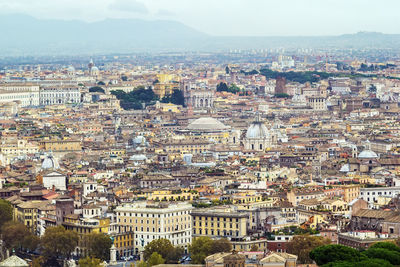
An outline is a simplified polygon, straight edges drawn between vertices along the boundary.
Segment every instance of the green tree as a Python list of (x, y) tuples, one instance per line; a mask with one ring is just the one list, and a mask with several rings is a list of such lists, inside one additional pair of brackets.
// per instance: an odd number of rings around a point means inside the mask
[(13, 217), (13, 209), (11, 203), (5, 200), (1, 199), (0, 200), (0, 229), (2, 228), (5, 223), (11, 221)]
[(5, 243), (6, 247), (11, 250), (12, 249), (18, 250), (22, 248), (24, 243), (25, 237), (30, 235), (29, 229), (23, 224), (22, 223), (10, 222), (12, 221), (5, 223), (2, 228), (2, 238)]
[(220, 82), (217, 86), (216, 91), (219, 92), (225, 91), (228, 92), (228, 87), (226, 83), (222, 82)]
[(121, 78), (122, 81), (127, 81), (128, 79), (129, 78), (125, 75), (122, 75)]
[(225, 238), (221, 238), (223, 239), (213, 240), (213, 242), (211, 248), (211, 254), (222, 252), (229, 252), (232, 250), (232, 246), (231, 242), (227, 239)]
[(96, 84), (99, 85), (104, 86), (106, 84), (102, 81), (100, 81)]
[(325, 245), (330, 244), (331, 241), (322, 237), (305, 234), (305, 235), (294, 236), (292, 240), (291, 241), (287, 243), (287, 252), (298, 256), (298, 262), (304, 264), (308, 263), (312, 263), (312, 261), (309, 256), (310, 252), (317, 247)]
[(191, 246), (190, 244), (189, 250), (191, 254), (192, 263), (197, 264), (203, 264), (204, 260), (207, 256), (212, 254), (212, 252), (213, 240), (209, 237), (198, 237), (193, 240)]
[(388, 262), (388, 261), (380, 259), (368, 259), (358, 262), (341, 261), (331, 262), (327, 264), (320, 266), (323, 267), (361, 267), (359, 266), (366, 267), (393, 267), (393, 265)]
[(110, 258), (110, 249), (112, 245), (112, 242), (109, 236), (103, 233), (92, 233), (87, 236), (86, 236), (88, 243), (87, 241), (89, 251), (89, 255), (93, 257), (98, 258), (104, 261), (108, 261)]
[(100, 259), (91, 257), (84, 257), (86, 258), (82, 258), (78, 261), (79, 267), (100, 267), (102, 262)]
[(400, 247), (395, 244), (396, 243), (388, 242), (377, 242), (370, 246), (369, 249), (380, 248), (382, 248), (393, 251), (400, 252)]
[(147, 264), (149, 267), (160, 264), (163, 264), (165, 261), (161, 255), (156, 252), (153, 252), (147, 261)]
[(172, 103), (178, 105), (184, 105), (184, 96), (182, 91), (177, 89), (174, 89), (172, 94), (164, 96), (161, 100), (161, 102), (166, 103)]
[(345, 246), (341, 245), (332, 244), (328, 245), (317, 247), (311, 251), (309, 255), (311, 259), (315, 261), (318, 265), (322, 265), (330, 262), (341, 261), (356, 262), (360, 261), (361, 255), (359, 251), (350, 247)]
[(379, 248), (371, 248), (363, 252), (363, 254), (370, 258), (374, 258), (386, 260), (392, 264), (395, 265), (400, 265), (400, 253), (395, 251), (387, 250), (389, 249)]
[(48, 258), (53, 258), (59, 256), (66, 258), (68, 258), (74, 250), (78, 244), (78, 234), (70, 230), (66, 230), (63, 226), (57, 226), (53, 227), (50, 227), (46, 229), (45, 233), (41, 239), (41, 246), (43, 254)]
[(147, 260), (149, 259), (151, 255), (155, 252), (161, 255), (162, 258), (168, 263), (177, 263), (182, 255), (183, 253), (183, 249), (178, 247), (176, 249), (169, 240), (164, 238), (160, 238), (162, 239), (156, 239), (147, 244), (144, 250), (144, 259)]
[(89, 88), (89, 92), (96, 92), (105, 93), (104, 89), (102, 87), (98, 86), (94, 86), (94, 87)]

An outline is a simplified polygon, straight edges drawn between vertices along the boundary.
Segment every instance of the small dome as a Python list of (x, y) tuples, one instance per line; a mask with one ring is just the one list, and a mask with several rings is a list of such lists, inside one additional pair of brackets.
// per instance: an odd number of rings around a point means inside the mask
[(51, 155), (49, 155), (43, 160), (41, 168), (44, 169), (59, 169), (60, 167), (58, 163), (57, 159), (56, 159)]
[(146, 156), (142, 154), (137, 154), (139, 155), (132, 155), (129, 159), (129, 160), (136, 161), (143, 161), (147, 160), (147, 157)]
[(188, 125), (187, 128), (188, 130), (203, 131), (220, 131), (229, 129), (230, 127), (225, 125), (221, 122), (218, 120), (211, 117), (204, 117), (195, 120)]
[(267, 127), (261, 122), (253, 122), (249, 127), (247, 130), (246, 134), (246, 138), (249, 139), (263, 139), (268, 137), (269, 136), (269, 132)]
[(378, 158), (378, 156), (374, 151), (370, 150), (363, 150), (358, 156), (359, 159), (367, 159)]
[(69, 66), (67, 69), (68, 72), (75, 72), (75, 68), (73, 66)]

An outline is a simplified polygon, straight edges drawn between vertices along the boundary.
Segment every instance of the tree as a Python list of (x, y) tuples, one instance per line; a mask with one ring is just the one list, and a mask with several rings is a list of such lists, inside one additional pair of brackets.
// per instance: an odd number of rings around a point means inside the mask
[(13, 249), (17, 250), (21, 249), (24, 243), (25, 236), (27, 236), (31, 234), (28, 229), (24, 224), (20, 223), (10, 222), (8, 222), (3, 225), (2, 230), (3, 241), (5, 242), (7, 248), (9, 249)]
[(348, 247), (341, 245), (332, 244), (330, 245), (326, 245), (317, 247), (311, 251), (309, 255), (311, 259), (315, 261), (318, 265), (322, 265), (330, 262), (341, 261), (356, 262), (360, 261), (361, 254), (358, 250)]
[(322, 237), (316, 236), (312, 236), (307, 234), (305, 235), (294, 236), (292, 240), (287, 244), (287, 252), (298, 256), (298, 262), (301, 263), (312, 263), (312, 261), (309, 256), (310, 252), (314, 249), (320, 246), (326, 245), (330, 243), (330, 240)]
[(192, 262), (195, 264), (200, 264), (204, 263), (204, 260), (207, 256), (212, 254), (212, 252), (213, 240), (209, 237), (198, 237), (193, 240), (192, 243), (189, 248), (191, 255)]
[(70, 230), (66, 230), (63, 226), (56, 226), (47, 228), (45, 233), (41, 240), (41, 247), (44, 255), (48, 258), (53, 258), (59, 256), (66, 258), (68, 258), (74, 250), (78, 244), (78, 234)]
[(388, 261), (380, 259), (369, 259), (358, 262), (354, 262), (342, 261), (331, 262), (322, 266), (323, 267), (360, 267), (358, 266), (367, 267), (392, 267), (393, 265), (388, 262)]
[(105, 93), (104, 89), (102, 87), (98, 86), (94, 86), (94, 87), (89, 88), (89, 92), (96, 92)]
[(122, 75), (121, 78), (122, 81), (127, 81), (128, 79), (129, 78), (125, 75)]
[(228, 87), (226, 83), (222, 82), (220, 82), (217, 86), (216, 90), (218, 91), (216, 92), (228, 91)]
[(259, 247), (257, 245), (253, 244), (250, 249), (250, 251), (254, 252), (259, 250)]
[(101, 266), (102, 261), (100, 259), (91, 257), (84, 257), (86, 258), (82, 258), (78, 261), (79, 267), (101, 267), (102, 265)]
[(400, 252), (400, 247), (395, 244), (396, 243), (388, 242), (377, 242), (369, 247), (369, 249), (380, 248), (382, 248), (393, 251)]
[(290, 96), (288, 94), (284, 93), (278, 93), (274, 95), (276, 98), (287, 98)]
[(211, 247), (211, 254), (222, 252), (229, 252), (232, 250), (232, 246), (231, 242), (227, 239), (225, 238), (221, 238), (223, 239), (214, 240)]
[(167, 95), (162, 98), (161, 102), (166, 103), (172, 103), (178, 105), (184, 105), (184, 96), (182, 91), (177, 89), (174, 89), (172, 94), (171, 95)]
[(155, 252), (161, 255), (162, 258), (168, 263), (173, 263), (173, 262), (177, 263), (181, 257), (183, 253), (183, 249), (181, 248), (175, 248), (169, 240), (164, 238), (160, 238), (162, 239), (156, 239), (147, 244), (144, 250), (144, 259), (147, 260), (149, 259), (151, 255)]
[(400, 265), (400, 253), (395, 251), (387, 250), (389, 249), (379, 248), (371, 248), (363, 252), (363, 254), (370, 258), (376, 258), (386, 260), (390, 262), (391, 264), (396, 265)]
[(100, 81), (96, 84), (99, 85), (105, 86), (104, 85), (106, 84), (102, 81)]
[(112, 241), (109, 236), (103, 233), (91, 233), (86, 237), (88, 242), (89, 255), (93, 257), (98, 258), (104, 261), (108, 261), (110, 258), (110, 249), (112, 245)]
[(161, 255), (156, 252), (153, 252), (147, 261), (147, 263), (149, 267), (152, 266), (160, 264), (163, 264), (165, 261)]
[(13, 209), (11, 203), (5, 200), (1, 199), (0, 200), (0, 228), (2, 228), (5, 223), (11, 221), (13, 217), (12, 215), (13, 213)]

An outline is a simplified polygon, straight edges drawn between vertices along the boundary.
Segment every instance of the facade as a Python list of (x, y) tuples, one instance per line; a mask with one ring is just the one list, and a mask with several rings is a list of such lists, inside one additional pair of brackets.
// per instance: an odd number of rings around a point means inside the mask
[(79, 140), (71, 140), (65, 139), (67, 140), (54, 140), (44, 141), (40, 142), (41, 147), (46, 151), (60, 152), (75, 151), (80, 151), (82, 150), (81, 143)]
[(259, 116), (257, 116), (256, 120), (251, 124), (247, 130), (246, 135), (244, 141), (244, 147), (246, 150), (259, 151), (264, 151), (268, 148), (273, 147), (277, 142), (277, 136), (271, 131), (267, 128), (263, 122), (261, 122)]
[(193, 208), (191, 204), (185, 203), (178, 203), (174, 204), (170, 203), (155, 203), (137, 202), (139, 203), (127, 204), (119, 206), (115, 209), (117, 217), (117, 221), (119, 228), (119, 233), (133, 231), (135, 234), (134, 238), (135, 240), (135, 254), (139, 254), (147, 244), (156, 239), (165, 238), (171, 241), (174, 246), (183, 246), (186, 252), (192, 240), (192, 219), (190, 215)]
[(60, 190), (66, 190), (66, 177), (65, 175), (61, 173), (56, 171), (52, 171), (52, 172), (45, 174), (43, 174), (43, 185), (45, 188), (50, 189), (54, 188)]
[(367, 201), (370, 206), (378, 202), (378, 198), (393, 198), (399, 195), (400, 191), (400, 187), (376, 187), (372, 188), (361, 188), (359, 197), (364, 200)]
[(81, 101), (81, 95), (80, 91), (78, 87), (45, 87), (40, 89), (40, 96), (39, 94), (40, 101), (40, 105), (44, 105), (42, 106), (49, 105), (63, 104), (74, 103), (80, 103)]
[(214, 238), (228, 238), (233, 241), (237, 240), (241, 240), (247, 236), (247, 222), (249, 215), (241, 212), (237, 212), (233, 211), (230, 207), (224, 207), (220, 208), (200, 209), (192, 211), (193, 229), (193, 237), (202, 236), (208, 236)]

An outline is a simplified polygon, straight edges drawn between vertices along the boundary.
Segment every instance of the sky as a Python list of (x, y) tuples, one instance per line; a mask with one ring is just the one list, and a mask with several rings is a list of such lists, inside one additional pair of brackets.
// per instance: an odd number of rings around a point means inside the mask
[(75, 19), (91, 22), (111, 18), (136, 18), (150, 20), (172, 20), (181, 22), (195, 29), (211, 35), (224, 36), (301, 36), (336, 35), (366, 31), (400, 34), (400, 17), (398, 13), (400, 9), (400, 0), (395, 0), (0, 0), (0, 14), (25, 14), (42, 19), (63, 19), (68, 20)]

